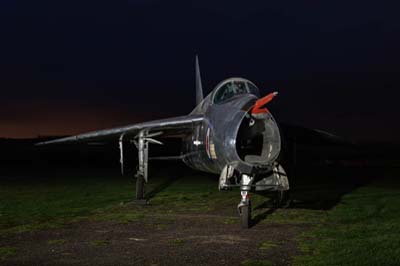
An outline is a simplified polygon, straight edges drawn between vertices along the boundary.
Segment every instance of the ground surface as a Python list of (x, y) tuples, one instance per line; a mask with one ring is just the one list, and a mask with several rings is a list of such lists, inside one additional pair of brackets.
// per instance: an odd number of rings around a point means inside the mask
[[(114, 171), (74, 170), (42, 174), (33, 178), (3, 175), (0, 188), (0, 265), (203, 265), (400, 265), (400, 247), (400, 185), (396, 179), (398, 171), (380, 172), (381, 178), (354, 186), (333, 186), (334, 182), (311, 186), (297, 186), (293, 193), (294, 202), (289, 209), (274, 209), (267, 196), (253, 195), (253, 211), (254, 226), (248, 230), (240, 229), (236, 209), (239, 191), (217, 192), (215, 177), (169, 168), (153, 171), (154, 178), (147, 188), (149, 200), (148, 206), (139, 206), (131, 202), (134, 185), (132, 179), (121, 177)], [(330, 176), (330, 180), (341, 172), (330, 170), (325, 173)], [(346, 173), (361, 175), (365, 170), (356, 172), (346, 169)]]

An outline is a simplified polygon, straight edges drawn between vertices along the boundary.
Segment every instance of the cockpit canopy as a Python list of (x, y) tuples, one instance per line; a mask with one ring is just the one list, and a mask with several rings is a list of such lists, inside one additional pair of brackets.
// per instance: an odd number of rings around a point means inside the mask
[(248, 80), (241, 78), (230, 78), (219, 83), (214, 91), (212, 103), (217, 104), (225, 102), (236, 95), (241, 94), (248, 94), (246, 93), (253, 94), (259, 97), (259, 91), (257, 87), (251, 82)]

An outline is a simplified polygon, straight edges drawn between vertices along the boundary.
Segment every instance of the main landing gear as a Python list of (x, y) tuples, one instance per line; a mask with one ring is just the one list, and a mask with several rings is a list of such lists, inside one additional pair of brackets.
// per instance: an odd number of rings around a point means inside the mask
[[(145, 184), (148, 180), (148, 163), (149, 145), (150, 143), (162, 145), (162, 142), (151, 138), (162, 134), (162, 132), (157, 132), (149, 134), (149, 131), (141, 130), (135, 138), (134, 143), (137, 148), (138, 152), (138, 167), (137, 171), (135, 175), (136, 179), (136, 191), (135, 200), (137, 204), (147, 204), (147, 200), (145, 198)], [(122, 174), (124, 169), (123, 146), (124, 134), (122, 134), (119, 139), (120, 155), (121, 168)]]

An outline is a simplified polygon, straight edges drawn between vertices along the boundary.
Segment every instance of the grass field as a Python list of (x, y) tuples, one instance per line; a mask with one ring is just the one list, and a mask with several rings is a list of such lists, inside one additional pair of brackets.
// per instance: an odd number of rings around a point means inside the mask
[(116, 175), (108, 178), (103, 175), (97, 176), (93, 176), (93, 174), (78, 174), (77, 175), (53, 174), (55, 175), (44, 180), (37, 181), (33, 180), (12, 181), (2, 182), (0, 189), (0, 234), (11, 232), (22, 232), (40, 228), (61, 226), (65, 222), (75, 219), (85, 217), (96, 210), (114, 205), (132, 198), (132, 187), (134, 187), (133, 180), (126, 178), (122, 178)]
[(360, 187), (351, 193), (344, 196), (339, 204), (325, 214), (325, 219), (312, 230), (303, 234), (299, 239), (299, 244), (305, 255), (295, 259), (295, 265), (400, 265), (400, 182), (397, 171), (389, 173), (382, 170), (382, 175), (366, 186)]
[[(217, 221), (223, 226), (236, 225), (240, 221), (235, 218), (236, 212), (235, 208), (239, 198), (238, 191), (219, 192), (216, 187), (217, 183), (214, 177), (200, 174), (196, 177), (186, 178), (184, 174), (168, 180), (157, 177), (147, 186), (147, 191), (157, 191), (151, 195), (149, 207), (137, 206), (131, 203), (134, 190), (134, 180), (127, 177), (120, 177), (117, 173), (95, 174), (90, 171), (84, 174), (55, 174), (53, 178), (47, 178), (40, 181), (30, 180), (25, 182), (1, 181), (0, 190), (0, 238), (53, 228), (63, 228), (66, 224), (87, 220), (94, 221), (114, 221), (124, 224), (143, 221), (156, 216), (162, 221), (177, 219), (177, 215), (203, 214), (222, 215)], [(295, 201), (291, 208), (272, 210), (265, 196), (253, 195), (253, 217), (258, 223), (250, 230), (256, 230), (259, 225), (265, 225), (271, 227), (288, 226), (284, 228), (306, 225), (307, 230), (298, 234), (295, 240), (300, 252), (292, 256), (291, 263), (297, 265), (400, 265), (400, 182), (397, 177), (398, 171), (383, 172), (381, 177), (344, 195), (332, 209), (308, 208)], [(273, 240), (266, 240), (258, 243), (258, 252), (273, 252), (282, 248), (286, 243)], [(0, 260), (12, 257), (19, 252), (15, 247), (3, 244), (0, 248)], [(242, 265), (271, 265), (279, 263), (265, 259), (261, 260), (250, 258), (242, 261)], [(170, 245), (178, 247), (185, 246), (187, 239), (177, 238), (170, 240)], [(91, 247), (107, 246), (108, 240), (97, 239), (90, 242)], [(49, 245), (65, 245), (65, 239), (48, 240)], [(161, 230), (169, 224), (160, 222), (157, 226)]]
[[(21, 232), (33, 230), (40, 228), (61, 226), (63, 223), (83, 218), (111, 219), (123, 214), (125, 204), (129, 204), (134, 198), (135, 180), (129, 177), (122, 177), (116, 172), (112, 174), (99, 174), (89, 173), (85, 174), (79, 173), (71, 175), (62, 174), (36, 182), (32, 180), (16, 181), (2, 181), (0, 188), (0, 234)], [(223, 203), (227, 203), (231, 200), (237, 201), (238, 196), (237, 192), (226, 192), (220, 193), (216, 188), (215, 178), (209, 176), (205, 178), (175, 179), (173, 177), (167, 180), (159, 177), (153, 178), (146, 187), (147, 195), (151, 196), (150, 203), (154, 207), (150, 210), (141, 208), (138, 216), (142, 216), (151, 211), (156, 211), (163, 214), (196, 211), (211, 211)], [(153, 196), (154, 190), (161, 190)]]

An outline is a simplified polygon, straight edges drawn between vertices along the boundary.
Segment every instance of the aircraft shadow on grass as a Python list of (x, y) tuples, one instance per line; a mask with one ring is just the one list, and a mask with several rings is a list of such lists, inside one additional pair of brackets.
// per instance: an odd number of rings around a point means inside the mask
[[(320, 166), (317, 172), (302, 170), (298, 169), (292, 178), (289, 203), (283, 208), (294, 209), (327, 210), (333, 209), (340, 201), (342, 197), (370, 181), (372, 177), (372, 170), (364, 170), (359, 167), (354, 167), (334, 166)], [(253, 226), (266, 219), (278, 209), (273, 199), (269, 199), (253, 208), (253, 210), (263, 210), (262, 212), (254, 216), (252, 223)]]

